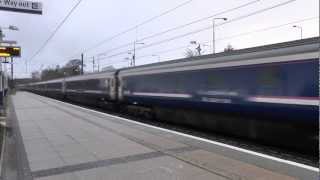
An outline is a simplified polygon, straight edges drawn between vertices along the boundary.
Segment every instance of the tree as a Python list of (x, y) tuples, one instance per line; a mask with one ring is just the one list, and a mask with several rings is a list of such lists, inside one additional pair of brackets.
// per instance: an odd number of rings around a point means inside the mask
[(186, 48), (185, 54), (184, 52), (185, 57), (189, 58), (192, 57), (197, 56), (197, 53), (188, 48), (187, 50)]
[(81, 60), (77, 59), (72, 59), (74, 60), (70, 60), (62, 69), (63, 73), (65, 73), (66, 76), (69, 76), (80, 75), (81, 71), (81, 64), (82, 64)]
[(67, 63), (61, 68), (58, 64), (55, 68), (51, 68), (49, 67), (45, 69), (41, 72), (41, 80), (48, 80), (65, 77), (71, 76), (80, 75), (81, 71), (81, 60), (77, 59), (72, 59), (74, 60), (71, 60)]
[(234, 49), (232, 45), (231, 44), (227, 44), (229, 45), (224, 49), (224, 52), (227, 52), (234, 51)]
[(69, 67), (74, 67), (81, 66), (81, 60), (79, 59), (73, 59), (71, 60), (67, 63), (66, 64), (64, 67), (68, 68)]
[(49, 80), (63, 77), (63, 73), (59, 70), (61, 69), (57, 69), (57, 67), (55, 68), (51, 68), (49, 67), (45, 69), (41, 72), (41, 80)]

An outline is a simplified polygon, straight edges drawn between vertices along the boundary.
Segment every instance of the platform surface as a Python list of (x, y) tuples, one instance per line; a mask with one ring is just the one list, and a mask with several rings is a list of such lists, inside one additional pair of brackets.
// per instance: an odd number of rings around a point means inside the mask
[(25, 92), (18, 92), (12, 99), (18, 130), (22, 141), (21, 152), (25, 159), (24, 168), (25, 179), (48, 180), (103, 180), (107, 179), (120, 180), (128, 179), (133, 180), (223, 180), (231, 179), (286, 180), (314, 178), (318, 175), (314, 171), (297, 167), (250, 154), (196, 139), (133, 122), (106, 114), (64, 103), (48, 98)]

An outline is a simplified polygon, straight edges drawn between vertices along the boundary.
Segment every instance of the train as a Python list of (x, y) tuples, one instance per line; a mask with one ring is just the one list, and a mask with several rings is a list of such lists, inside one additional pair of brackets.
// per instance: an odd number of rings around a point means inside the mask
[(34, 83), (24, 85), (22, 89), (42, 95), (81, 103), (109, 108), (118, 111), (122, 111), (139, 116), (149, 117), (150, 120), (179, 124), (202, 130), (255, 140), (265, 144), (279, 146), (305, 152), (318, 153), (319, 101), (319, 51), (320, 37), (315, 37), (306, 39), (286, 42), (213, 54), (180, 59), (114, 70), (112, 71), (81, 75)]

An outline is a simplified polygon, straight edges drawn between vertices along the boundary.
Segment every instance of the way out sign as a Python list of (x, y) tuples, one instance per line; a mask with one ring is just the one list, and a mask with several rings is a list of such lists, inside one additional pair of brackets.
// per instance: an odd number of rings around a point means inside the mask
[(20, 0), (0, 0), (0, 10), (12, 11), (17, 12), (27, 13), (36, 14), (42, 14), (42, 3), (40, 2), (36, 2)]

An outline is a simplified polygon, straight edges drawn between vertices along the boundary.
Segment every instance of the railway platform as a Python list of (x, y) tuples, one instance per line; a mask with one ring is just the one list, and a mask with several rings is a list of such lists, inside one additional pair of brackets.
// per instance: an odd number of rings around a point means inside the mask
[[(318, 178), (319, 169), (301, 164), (296, 163), (216, 142), (144, 124), (127, 119), (99, 112), (26, 92), (19, 92), (10, 98), (9, 115), (8, 121), (12, 128), (11, 132), (14, 139), (6, 142), (4, 157), (4, 174), (3, 179), (15, 179), (32, 180), (103, 180), (107, 179), (116, 180), (128, 179), (133, 180), (196, 180), (226, 180), (234, 179), (283, 180), (304, 179), (309, 180)], [(12, 175), (15, 168), (16, 176)], [(13, 145), (15, 151), (10, 151)]]

